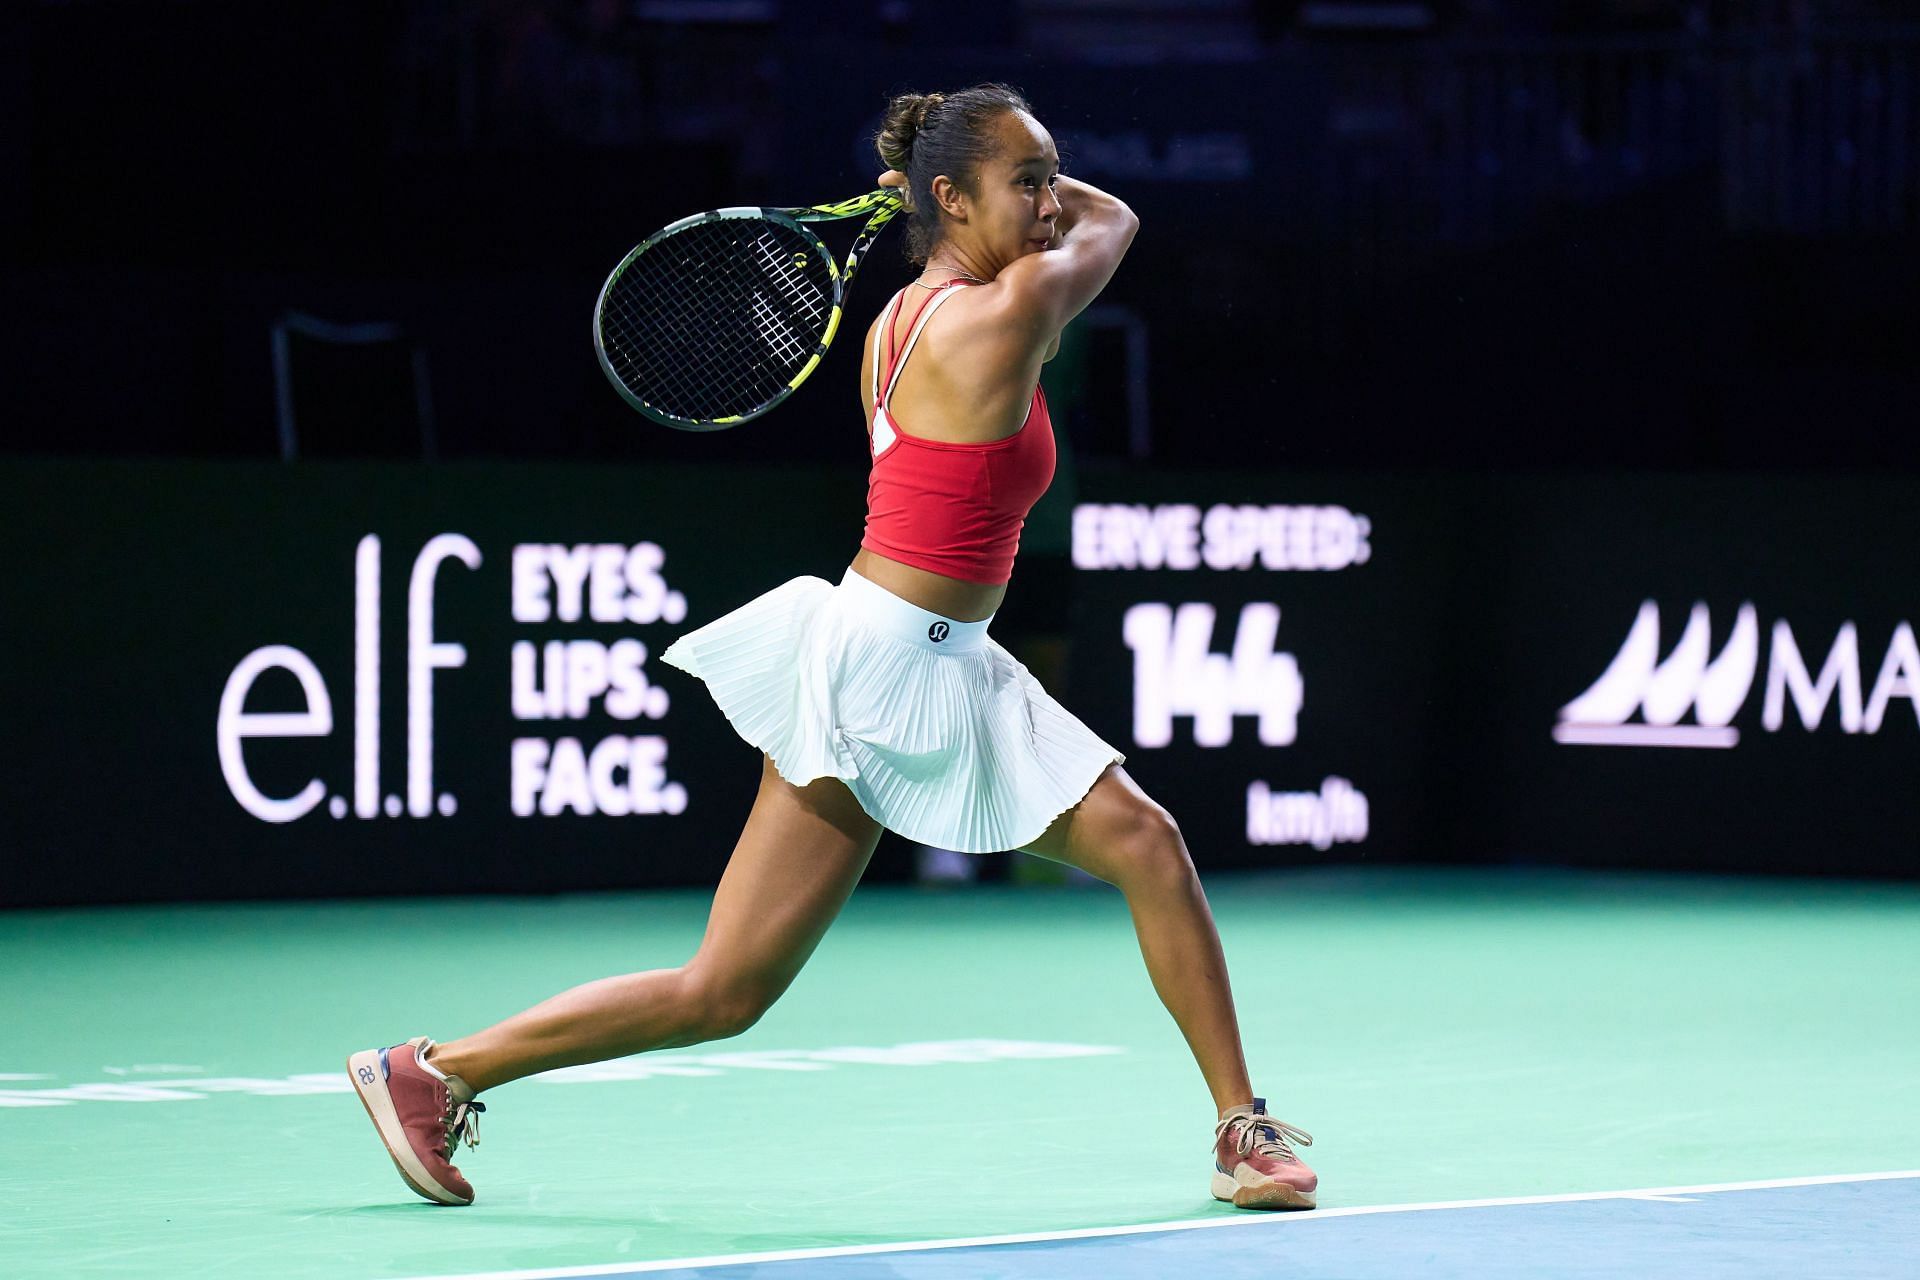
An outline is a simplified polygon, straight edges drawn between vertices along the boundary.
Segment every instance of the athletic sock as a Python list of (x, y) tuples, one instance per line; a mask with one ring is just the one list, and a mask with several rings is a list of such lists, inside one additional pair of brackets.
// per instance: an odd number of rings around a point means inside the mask
[(476, 1095), (475, 1091), (459, 1076), (444, 1072), (431, 1063), (427, 1056), (435, 1046), (430, 1040), (420, 1053), (416, 1055), (416, 1061), (425, 1071), (446, 1083), (453, 1101), (458, 1104), (471, 1102)]

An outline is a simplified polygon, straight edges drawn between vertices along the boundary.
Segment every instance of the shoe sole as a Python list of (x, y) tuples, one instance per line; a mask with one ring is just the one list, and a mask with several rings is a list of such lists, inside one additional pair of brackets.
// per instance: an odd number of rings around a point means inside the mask
[(1269, 1210), (1298, 1209), (1311, 1209), (1317, 1207), (1315, 1193), (1300, 1190), (1282, 1182), (1266, 1179), (1250, 1185), (1239, 1182), (1233, 1176), (1217, 1172), (1212, 1177), (1212, 1194), (1215, 1199), (1231, 1203), (1239, 1208)]
[[(379, 1050), (368, 1050), (351, 1055), (347, 1060), (348, 1075), (358, 1096), (401, 1177), (415, 1193), (434, 1203), (459, 1206), (471, 1205), (472, 1197), (461, 1197), (437, 1183), (414, 1154), (407, 1140), (381, 1073)], [(361, 1074), (363, 1069), (369, 1072), (373, 1083), (365, 1085)]]

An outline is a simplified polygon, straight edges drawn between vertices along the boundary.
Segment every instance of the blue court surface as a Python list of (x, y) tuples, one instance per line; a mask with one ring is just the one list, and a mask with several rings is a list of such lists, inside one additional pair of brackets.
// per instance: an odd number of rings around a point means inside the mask
[[(1791, 1277), (1795, 1280), (1920, 1277), (1920, 1170), (1839, 1177), (1499, 1200), (1346, 1208), (1273, 1215), (1244, 1215), (1149, 1227), (665, 1261), (636, 1265), (488, 1272), (457, 1280), (544, 1280), (562, 1277), (687, 1277), (691, 1280), (1036, 1280), (1055, 1277), (1151, 1280), (1180, 1276), (1272, 1276), (1399, 1280), (1409, 1277), (1531, 1278), (1536, 1277), (1632, 1277), (1636, 1280)], [(1783, 1115), (1781, 1141), (1792, 1141), (1792, 1121)]]

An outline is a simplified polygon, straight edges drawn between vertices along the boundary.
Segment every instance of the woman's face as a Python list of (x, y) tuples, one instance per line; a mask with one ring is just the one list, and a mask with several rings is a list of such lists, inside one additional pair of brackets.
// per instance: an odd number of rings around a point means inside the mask
[(990, 263), (995, 271), (1022, 256), (1045, 251), (1059, 240), (1054, 227), (1061, 208), (1054, 186), (1058, 171), (1058, 152), (1050, 135), (1034, 118), (1022, 112), (1010, 111), (998, 118), (994, 153), (981, 162), (974, 179), (975, 196), (971, 201), (966, 229), (973, 253)]

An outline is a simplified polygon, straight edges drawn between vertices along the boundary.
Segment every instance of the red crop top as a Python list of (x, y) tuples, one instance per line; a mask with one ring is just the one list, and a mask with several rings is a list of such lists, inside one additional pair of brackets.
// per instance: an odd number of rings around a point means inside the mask
[(870, 481), (863, 547), (887, 558), (961, 580), (996, 585), (1008, 582), (1025, 518), (1051, 482), (1056, 462), (1055, 442), (1044, 395), (1037, 383), (1025, 421), (1014, 434), (997, 440), (969, 443), (928, 440), (905, 433), (886, 407), (903, 366), (931, 315), (962, 281), (951, 281), (933, 290), (914, 317), (906, 344), (896, 353), (889, 352), (884, 383), (880, 372), (882, 336), (890, 339), (906, 293), (899, 295), (875, 337)]

